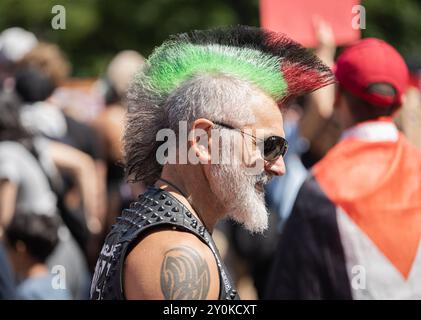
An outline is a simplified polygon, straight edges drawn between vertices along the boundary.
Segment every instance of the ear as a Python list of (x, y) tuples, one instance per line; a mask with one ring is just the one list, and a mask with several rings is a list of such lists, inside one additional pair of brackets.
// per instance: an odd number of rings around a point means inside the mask
[[(189, 133), (189, 159), (191, 159), (190, 155), (192, 152), (194, 157), (199, 160), (200, 163), (205, 164), (210, 163), (211, 159), (211, 131), (213, 124), (210, 120), (203, 118), (199, 118), (193, 122), (192, 127)], [(190, 161), (194, 163), (197, 161)]]

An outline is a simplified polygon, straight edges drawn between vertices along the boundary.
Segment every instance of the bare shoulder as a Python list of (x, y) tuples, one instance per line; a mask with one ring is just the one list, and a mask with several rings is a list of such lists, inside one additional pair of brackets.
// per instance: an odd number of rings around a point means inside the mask
[(166, 229), (161, 229), (148, 234), (133, 248), (126, 258), (124, 269), (124, 291), (127, 299), (166, 299), (173, 300), (196, 299), (217, 299), (219, 295), (219, 275), (215, 259), (209, 247), (194, 235), (188, 232)]

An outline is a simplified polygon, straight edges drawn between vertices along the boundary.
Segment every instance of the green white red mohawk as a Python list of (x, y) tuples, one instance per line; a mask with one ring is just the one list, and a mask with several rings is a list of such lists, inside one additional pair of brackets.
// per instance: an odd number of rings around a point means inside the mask
[(148, 87), (159, 93), (164, 99), (181, 83), (189, 78), (201, 73), (224, 73), (250, 82), (264, 91), (279, 102), (283, 102), (291, 98), (308, 93), (334, 82), (334, 76), (331, 70), (313, 54), (305, 48), (285, 35), (259, 28), (243, 26), (207, 30), (201, 30), (175, 35), (158, 47), (149, 58), (146, 67), (137, 77), (137, 82), (141, 85)]

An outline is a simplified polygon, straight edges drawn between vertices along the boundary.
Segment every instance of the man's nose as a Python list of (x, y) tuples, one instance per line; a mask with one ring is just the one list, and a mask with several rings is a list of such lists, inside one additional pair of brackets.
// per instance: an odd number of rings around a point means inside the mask
[(271, 162), (265, 161), (265, 170), (269, 173), (273, 175), (280, 176), (284, 175), (286, 173), (286, 169), (284, 160), (282, 156), (275, 161)]

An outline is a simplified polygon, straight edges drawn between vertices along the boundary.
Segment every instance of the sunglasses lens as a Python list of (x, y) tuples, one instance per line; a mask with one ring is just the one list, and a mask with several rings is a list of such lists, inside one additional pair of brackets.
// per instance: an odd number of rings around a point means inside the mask
[(281, 156), (284, 157), (287, 151), (288, 145), (287, 141), (283, 138), (278, 136), (273, 136), (268, 138), (264, 141), (264, 156), (265, 160), (269, 161), (273, 161)]

